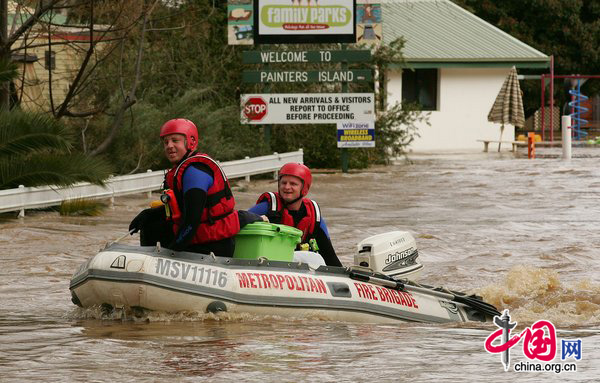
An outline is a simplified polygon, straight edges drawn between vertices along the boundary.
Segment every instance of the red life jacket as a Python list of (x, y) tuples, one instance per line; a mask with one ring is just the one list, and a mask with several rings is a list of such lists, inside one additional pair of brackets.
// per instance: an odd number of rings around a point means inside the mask
[(306, 198), (302, 198), (302, 203), (306, 209), (307, 215), (300, 220), (296, 226), (293, 218), (290, 214), (289, 211), (285, 205), (283, 200), (277, 192), (265, 192), (257, 199), (257, 204), (262, 202), (267, 201), (269, 205), (269, 212), (276, 212), (280, 214), (281, 218), (281, 222), (273, 222), (276, 223), (280, 223), (289, 226), (295, 227), (303, 232), (302, 242), (305, 242), (308, 238), (312, 236), (316, 228), (320, 225), (321, 217), (320, 209), (316, 201)]
[[(183, 187), (182, 182), (185, 169), (193, 163), (197, 162), (208, 166), (213, 171), (213, 184), (207, 191), (206, 203), (201, 217), (201, 221), (190, 244), (199, 244), (217, 241), (223, 239), (232, 237), (239, 232), (240, 228), (238, 213), (235, 209), (235, 201), (225, 174), (216, 161), (205, 154), (196, 154), (187, 158), (178, 165), (169, 170), (165, 177), (165, 187), (174, 191), (176, 197), (174, 203), (183, 206)], [(183, 222), (183, 218), (181, 214), (179, 217), (173, 217), (173, 224), (174, 233), (177, 234)], [(179, 210), (176, 205), (169, 209), (174, 212)]]

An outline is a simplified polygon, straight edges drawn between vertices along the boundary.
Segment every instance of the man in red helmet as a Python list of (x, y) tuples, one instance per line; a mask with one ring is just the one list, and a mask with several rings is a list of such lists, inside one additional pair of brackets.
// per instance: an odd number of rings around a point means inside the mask
[(248, 223), (263, 220), (260, 216), (244, 211), (234, 210), (235, 202), (226, 175), (215, 160), (205, 154), (195, 153), (198, 143), (198, 134), (196, 126), (190, 120), (178, 118), (167, 121), (161, 128), (160, 135), (166, 157), (173, 166), (166, 174), (164, 184), (165, 192), (161, 198), (164, 205), (158, 208), (145, 209), (134, 218), (129, 227), (132, 234), (140, 230), (140, 242), (142, 246), (152, 246), (159, 242), (164, 246), (177, 251), (183, 250), (202, 253), (213, 253), (219, 256), (232, 256), (234, 251), (233, 236)]
[(267, 216), (270, 222), (296, 227), (303, 231), (302, 242), (309, 243), (314, 239), (318, 247), (318, 251), (328, 266), (342, 266), (333, 248), (325, 221), (321, 214), (318, 204), (313, 200), (306, 198), (312, 182), (312, 176), (309, 168), (302, 164), (296, 163), (287, 163), (279, 170), (278, 193), (266, 192), (259, 197), (256, 205), (248, 210), (253, 213)]

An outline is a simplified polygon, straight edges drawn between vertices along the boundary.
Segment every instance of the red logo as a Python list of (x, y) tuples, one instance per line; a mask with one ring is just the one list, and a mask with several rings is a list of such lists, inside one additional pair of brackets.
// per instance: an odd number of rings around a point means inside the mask
[[(493, 322), (499, 328), (487, 337), (484, 346), (488, 353), (501, 354), (501, 360), (505, 370), (508, 371), (510, 364), (509, 350), (522, 340), (522, 347), (523, 355), (531, 361), (537, 360), (542, 362), (520, 361), (513, 366), (514, 372), (533, 371), (551, 371), (557, 374), (569, 371), (577, 371), (577, 363), (552, 363), (558, 351), (556, 329), (550, 321), (542, 320), (537, 321), (530, 327), (526, 328), (519, 334), (511, 334), (517, 323), (511, 322), (508, 309), (500, 316), (495, 316)], [(561, 361), (573, 357), (576, 361), (582, 359), (582, 350), (581, 339), (562, 340), (561, 341), (562, 352)]]
[(262, 97), (250, 97), (246, 102), (243, 108), (243, 115), (250, 121), (260, 121), (266, 116), (267, 112), (267, 104)]
[(512, 337), (506, 343), (495, 345), (492, 344), (496, 338), (502, 337), (504, 330), (502, 328), (489, 335), (485, 342), (485, 347), (488, 352), (493, 353), (501, 353), (506, 351), (517, 344), (523, 337), (523, 352), (526, 357), (531, 360), (536, 359), (543, 361), (550, 361), (554, 359), (556, 354), (556, 333), (554, 325), (550, 321), (539, 320), (529, 328), (527, 328), (519, 334)]

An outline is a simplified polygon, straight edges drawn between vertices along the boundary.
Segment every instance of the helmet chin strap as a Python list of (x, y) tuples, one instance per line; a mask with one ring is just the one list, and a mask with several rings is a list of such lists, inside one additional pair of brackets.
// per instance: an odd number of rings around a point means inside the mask
[(188, 149), (186, 152), (185, 156), (183, 157), (186, 158), (187, 158), (191, 156), (195, 151), (195, 149), (193, 150)]
[(303, 197), (301, 194), (299, 197), (290, 202), (285, 202), (287, 201), (283, 200), (284, 207), (285, 205), (286, 207), (290, 205), (292, 205), (303, 198)]
[(180, 164), (193, 154), (196, 151), (194, 150), (190, 150), (188, 149), (185, 154), (178, 163), (179, 164)]

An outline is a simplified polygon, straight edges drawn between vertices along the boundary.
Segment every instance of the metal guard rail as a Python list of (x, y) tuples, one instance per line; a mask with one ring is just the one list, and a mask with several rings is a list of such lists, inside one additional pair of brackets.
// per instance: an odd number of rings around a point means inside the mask
[[(20, 216), (24, 216), (24, 209), (42, 208), (61, 204), (64, 201), (85, 198), (91, 199), (106, 198), (111, 198), (122, 195), (153, 191), (161, 189), (164, 178), (165, 170), (155, 171), (148, 170), (148, 172), (122, 176), (110, 177), (106, 182), (104, 187), (87, 183), (79, 183), (69, 187), (44, 186), (40, 187), (26, 187), (22, 186), (14, 189), (0, 190), (0, 213), (15, 211), (20, 211)], [(229, 179), (245, 177), (248, 181), (250, 176), (272, 172), (277, 172), (282, 165), (289, 162), (303, 163), (303, 151), (301, 149), (295, 152), (281, 153), (275, 153), (271, 155), (224, 162), (219, 164)]]

